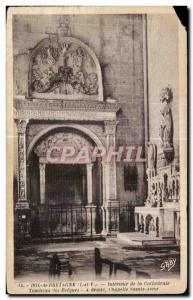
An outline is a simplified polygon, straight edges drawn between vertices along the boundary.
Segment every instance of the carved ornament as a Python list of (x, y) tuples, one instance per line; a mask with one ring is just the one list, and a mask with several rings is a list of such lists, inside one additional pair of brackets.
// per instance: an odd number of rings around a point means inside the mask
[(45, 94), (46, 99), (50, 94), (53, 99), (57, 99), (57, 95), (74, 95), (76, 99), (76, 95), (93, 95), (97, 97), (102, 90), (101, 84), (102, 85), (100, 69), (95, 55), (92, 55), (92, 50), (88, 51), (88, 47), (78, 40), (76, 39), (59, 35), (57, 39), (53, 40), (49, 39), (45, 39), (38, 44), (31, 53), (29, 81), (29, 96)]
[(58, 133), (57, 133), (50, 135), (42, 141), (37, 145), (34, 151), (38, 156), (46, 156), (48, 149), (51, 149), (56, 146), (59, 147), (65, 146), (69, 146), (73, 147), (78, 151), (85, 146), (92, 147), (92, 144), (85, 138), (74, 132), (60, 132)]

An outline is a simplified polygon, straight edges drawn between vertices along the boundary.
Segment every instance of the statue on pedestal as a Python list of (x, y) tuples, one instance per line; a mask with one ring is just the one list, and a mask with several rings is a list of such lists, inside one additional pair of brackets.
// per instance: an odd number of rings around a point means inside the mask
[(161, 147), (165, 149), (172, 148), (173, 150), (173, 123), (172, 116), (171, 103), (173, 99), (173, 93), (170, 87), (167, 87), (162, 90), (161, 95), (160, 101), (161, 103), (161, 111), (160, 109), (161, 115), (160, 133), (161, 143)]

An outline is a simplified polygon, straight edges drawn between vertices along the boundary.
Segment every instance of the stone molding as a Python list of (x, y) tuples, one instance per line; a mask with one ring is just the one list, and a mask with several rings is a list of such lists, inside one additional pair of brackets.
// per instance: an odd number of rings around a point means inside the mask
[(17, 119), (23, 119), (27, 118), (33, 120), (54, 120), (71, 121), (75, 121), (73, 120), (80, 121), (98, 121), (111, 120), (116, 118), (116, 114), (112, 112), (100, 112), (90, 111), (86, 112), (78, 111), (71, 112), (73, 111), (60, 111), (40, 110), (22, 110), (18, 111), (14, 111), (14, 118)]
[(120, 108), (120, 103), (116, 102), (115, 103), (105, 102), (94, 101), (82, 100), (53, 100), (38, 99), (34, 99), (30, 100), (26, 98), (25, 99), (19, 98), (18, 97), (14, 99), (14, 106), (17, 111), (23, 110), (24, 111), (29, 111), (27, 110), (35, 111), (39, 111), (44, 110), (49, 111), (51, 110), (54, 114), (54, 111), (67, 111), (65, 110), (74, 111), (87, 111), (108, 112), (112, 112), (116, 113)]

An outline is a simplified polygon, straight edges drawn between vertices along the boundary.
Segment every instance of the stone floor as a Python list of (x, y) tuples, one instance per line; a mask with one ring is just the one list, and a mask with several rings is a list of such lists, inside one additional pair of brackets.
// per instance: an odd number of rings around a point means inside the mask
[[(61, 263), (61, 269), (60, 280), (93, 280), (97, 279), (102, 280), (109, 280), (109, 268), (108, 264), (103, 264), (100, 276), (96, 275), (95, 258), (94, 248), (100, 249), (101, 257), (116, 264), (121, 265), (116, 274), (111, 274), (111, 278), (116, 279), (152, 278), (177, 278), (179, 275), (180, 257), (178, 249), (162, 248), (155, 250), (130, 250), (126, 247), (126, 243), (122, 242), (115, 238), (112, 238), (105, 241), (95, 241), (63, 243), (51, 243), (35, 245), (26, 245), (18, 247), (15, 251), (15, 277), (19, 280), (26, 280), (30, 278), (30, 280), (45, 279), (45, 280), (49, 278), (49, 268), (50, 260), (54, 253), (58, 253), (57, 254)], [(176, 265), (169, 271), (161, 271), (160, 265), (169, 258), (176, 258)]]

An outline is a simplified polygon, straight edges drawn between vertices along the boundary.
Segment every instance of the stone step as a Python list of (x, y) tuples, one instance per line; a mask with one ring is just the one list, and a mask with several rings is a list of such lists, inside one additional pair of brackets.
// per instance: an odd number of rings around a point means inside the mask
[(148, 236), (144, 234), (138, 233), (120, 233), (117, 235), (117, 239), (123, 243), (124, 243), (131, 246), (153, 246), (157, 247), (166, 246), (172, 246), (176, 245), (176, 242), (174, 238), (163, 239), (155, 237)]

